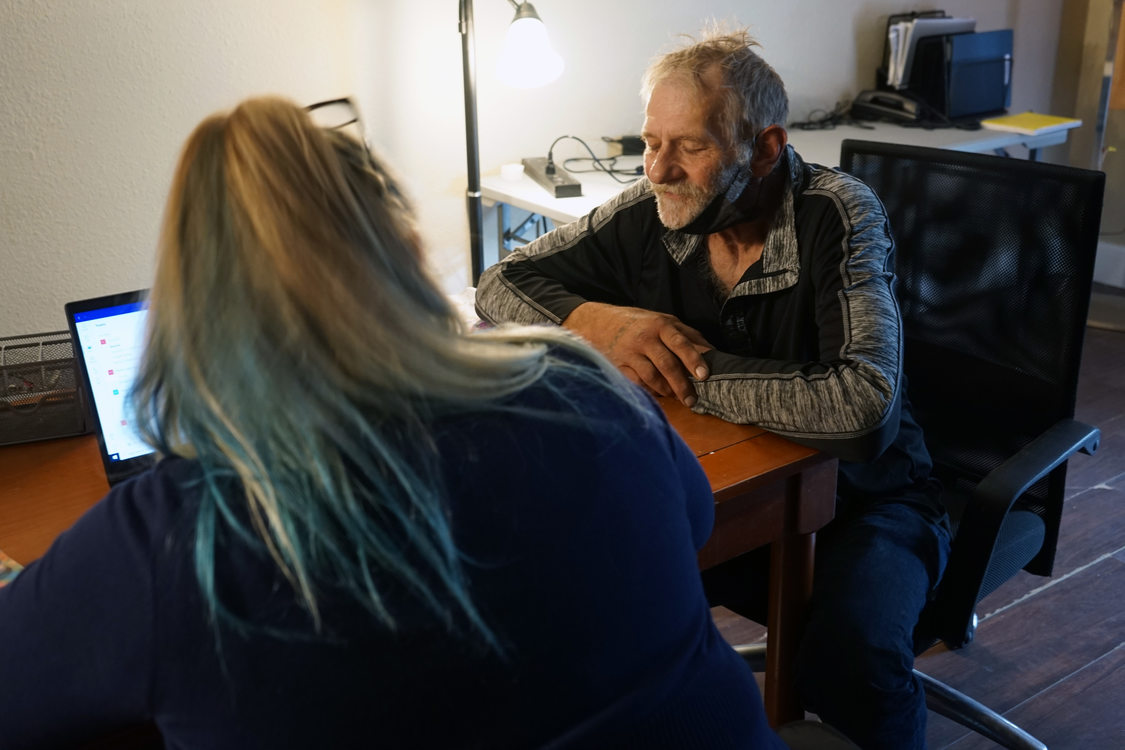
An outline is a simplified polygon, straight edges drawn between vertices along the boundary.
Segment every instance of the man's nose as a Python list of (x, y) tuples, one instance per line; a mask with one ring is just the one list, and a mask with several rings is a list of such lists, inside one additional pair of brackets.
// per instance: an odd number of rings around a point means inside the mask
[(646, 175), (651, 182), (658, 184), (672, 183), (681, 180), (685, 175), (674, 151), (664, 151), (653, 155), (646, 160)]

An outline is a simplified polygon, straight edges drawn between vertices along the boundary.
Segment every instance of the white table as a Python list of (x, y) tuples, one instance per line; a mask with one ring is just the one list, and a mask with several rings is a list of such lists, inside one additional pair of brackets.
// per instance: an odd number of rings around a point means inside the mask
[(1064, 130), (1039, 136), (1032, 136), (990, 129), (968, 130), (952, 128), (930, 129), (906, 127), (888, 123), (869, 123), (872, 129), (851, 125), (843, 125), (827, 130), (793, 130), (788, 132), (790, 142), (805, 161), (830, 166), (838, 166), (841, 142), (846, 139), (867, 140), (887, 143), (949, 149), (959, 151), (986, 153), (1018, 145), (1028, 147), (1030, 158), (1035, 159), (1039, 148), (1065, 143), (1068, 131)]
[[(870, 140), (897, 144), (944, 148), (961, 151), (985, 153), (1020, 145), (1026, 146), (1032, 159), (1039, 148), (1065, 143), (1068, 130), (1037, 136), (984, 129), (979, 130), (910, 128), (888, 123), (870, 123), (871, 129), (848, 125), (826, 130), (789, 130), (789, 141), (805, 161), (830, 166), (838, 166), (841, 142), (846, 139)], [(591, 172), (574, 175), (581, 181), (582, 196), (554, 199), (544, 187), (525, 175), (516, 180), (506, 180), (496, 172), (481, 177), (481, 192), (484, 206), (497, 206), (496, 215), (488, 217), (488, 223), (494, 223), (497, 240), (495, 247), (485, 247), (484, 268), (497, 262), (501, 256), (505, 233), (510, 227), (508, 212), (509, 207), (546, 217), (557, 224), (569, 223), (587, 214), (626, 187), (605, 173)], [(641, 157), (618, 157), (617, 167), (624, 168), (641, 165)]]
[[(554, 199), (547, 190), (525, 174), (514, 180), (505, 179), (496, 173), (482, 175), (481, 182), (482, 202), (487, 206), (502, 204), (546, 217), (559, 224), (565, 224), (587, 214), (625, 188), (628, 184), (619, 182), (605, 172), (574, 172), (574, 176), (581, 184), (582, 196)], [(616, 161), (618, 168), (623, 169), (642, 165), (642, 156), (620, 157)]]

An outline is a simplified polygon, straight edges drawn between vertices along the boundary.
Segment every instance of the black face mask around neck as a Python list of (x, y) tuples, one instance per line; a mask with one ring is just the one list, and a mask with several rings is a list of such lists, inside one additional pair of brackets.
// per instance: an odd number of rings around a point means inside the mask
[(695, 219), (679, 230), (684, 233), (705, 235), (721, 231), (737, 224), (757, 220), (775, 203), (768, 199), (766, 185), (777, 181), (775, 177), (783, 173), (785, 168), (785, 154), (767, 177), (754, 177), (749, 164), (739, 167), (725, 189), (720, 192)]
[(720, 231), (736, 224), (756, 219), (760, 213), (762, 178), (755, 178), (750, 171), (750, 166), (746, 165), (738, 170), (726, 188), (719, 193), (704, 209), (699, 215), (679, 231), (691, 234), (709, 234)]

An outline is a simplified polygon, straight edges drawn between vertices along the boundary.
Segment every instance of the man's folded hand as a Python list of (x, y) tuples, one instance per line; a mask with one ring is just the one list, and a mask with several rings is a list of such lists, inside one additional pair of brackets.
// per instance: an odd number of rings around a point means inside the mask
[(661, 396), (673, 396), (690, 408), (695, 402), (696, 396), (692, 379), (705, 380), (709, 373), (701, 354), (713, 348), (700, 333), (673, 316), (632, 307), (625, 307), (587, 301), (576, 309), (563, 321), (563, 326), (582, 336), (600, 351), (632, 381)]

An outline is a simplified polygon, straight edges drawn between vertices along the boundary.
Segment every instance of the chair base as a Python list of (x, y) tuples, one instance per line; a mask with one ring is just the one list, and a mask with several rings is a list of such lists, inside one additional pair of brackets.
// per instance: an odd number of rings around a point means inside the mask
[(941, 682), (915, 669), (914, 673), (922, 682), (925, 689), (927, 709), (952, 720), (1010, 750), (1048, 750), (1046, 745), (1022, 729), (979, 702)]
[[(991, 709), (957, 690), (915, 669), (914, 673), (924, 685), (927, 708), (973, 731), (1010, 750), (1049, 750), (1045, 744)], [(766, 643), (738, 644), (733, 648), (756, 673), (765, 670)]]

